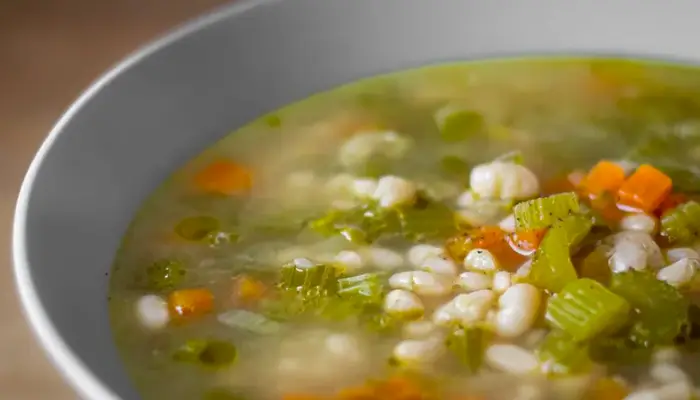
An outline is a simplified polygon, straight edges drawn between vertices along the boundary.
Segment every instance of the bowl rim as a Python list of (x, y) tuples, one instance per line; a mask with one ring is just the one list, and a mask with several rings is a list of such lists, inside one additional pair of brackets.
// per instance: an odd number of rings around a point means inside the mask
[(14, 281), (24, 317), (28, 322), (34, 336), (38, 341), (47, 357), (63, 378), (82, 398), (91, 399), (120, 400), (119, 396), (90, 370), (67, 344), (54, 326), (43, 305), (34, 283), (32, 271), (27, 255), (26, 240), (26, 229), (28, 205), (37, 176), (44, 160), (63, 130), (93, 97), (119, 75), (127, 71), (147, 57), (187, 36), (212, 25), (265, 4), (278, 2), (282, 0), (236, 0), (232, 3), (225, 4), (206, 11), (201, 15), (178, 25), (133, 50), (93, 81), (62, 114), (53, 126), (35, 154), (24, 176), (15, 205), (11, 238), (12, 242), (11, 247)]

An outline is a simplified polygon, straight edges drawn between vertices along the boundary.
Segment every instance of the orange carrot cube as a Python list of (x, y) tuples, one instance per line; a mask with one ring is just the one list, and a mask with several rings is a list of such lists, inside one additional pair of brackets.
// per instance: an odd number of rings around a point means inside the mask
[(588, 173), (580, 184), (580, 188), (584, 195), (591, 197), (596, 197), (605, 192), (609, 192), (613, 193), (618, 190), (625, 180), (625, 173), (622, 167), (612, 162), (606, 161), (600, 161)]
[(193, 289), (187, 289), (177, 290), (171, 293), (168, 298), (168, 305), (171, 315), (184, 318), (189, 317), (200, 316), (209, 313), (213, 308), (214, 298), (212, 293), (206, 288), (195, 288)]
[(665, 174), (650, 165), (642, 165), (624, 182), (617, 192), (619, 204), (625, 207), (650, 213), (657, 209), (664, 200), (670, 193), (672, 189), (672, 180)]
[(213, 163), (197, 173), (194, 178), (195, 185), (201, 190), (207, 192), (226, 195), (234, 195), (248, 192), (252, 186), (252, 174), (250, 170), (239, 164), (229, 161), (221, 160)]

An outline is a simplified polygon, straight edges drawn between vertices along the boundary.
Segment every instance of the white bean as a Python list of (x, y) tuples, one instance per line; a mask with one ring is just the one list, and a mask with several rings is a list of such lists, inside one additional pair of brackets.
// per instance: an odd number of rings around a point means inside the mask
[(356, 134), (349, 138), (341, 147), (339, 151), (339, 157), (341, 164), (347, 167), (351, 167), (366, 162), (373, 154), (381, 154), (395, 159), (401, 157), (411, 146), (412, 142), (408, 139), (392, 131), (379, 131), (377, 132), (365, 132)]
[(364, 262), (363, 258), (359, 252), (348, 250), (341, 251), (335, 256), (334, 261), (340, 264), (345, 267), (349, 271), (356, 271), (364, 267)]
[(439, 256), (435, 257), (431, 257), (425, 260), (422, 265), (421, 269), (438, 274), (448, 275), (453, 276), (457, 274), (457, 265), (451, 260), (444, 257)]
[(407, 319), (414, 319), (423, 315), (424, 307), (420, 299), (413, 293), (406, 290), (396, 289), (391, 291), (385, 296), (384, 303), (384, 309), (387, 313)]
[(669, 263), (675, 263), (675, 262), (685, 258), (694, 259), (700, 259), (700, 256), (697, 251), (691, 248), (685, 247), (679, 248), (674, 248), (666, 250), (666, 258)]
[(670, 383), (674, 382), (688, 379), (688, 378), (684, 371), (679, 367), (673, 364), (669, 363), (659, 363), (652, 366), (649, 373), (651, 378), (660, 383)]
[(640, 213), (633, 214), (627, 215), (621, 219), (620, 224), (620, 229), (627, 231), (636, 231), (643, 232), (651, 234), (655, 233), (657, 225), (656, 219), (646, 214)]
[(403, 289), (412, 291), (422, 296), (439, 296), (449, 294), (452, 290), (452, 284), (450, 279), (443, 276), (425, 271), (408, 271), (396, 273), (389, 278), (389, 283), (392, 288)]
[(384, 208), (390, 208), (396, 206), (413, 202), (415, 199), (417, 191), (416, 185), (409, 181), (399, 177), (393, 176), (383, 176), (378, 182), (377, 186), (371, 198), (378, 200), (380, 206)]
[(460, 294), (450, 301), (439, 307), (435, 311), (433, 315), (433, 322), (439, 325), (448, 325), (457, 322), (466, 325), (470, 325), (484, 320), (487, 313), (496, 300), (496, 295), (490, 290), (481, 290), (467, 294)]
[(361, 359), (361, 354), (359, 342), (354, 336), (344, 333), (333, 333), (326, 336), (325, 343), (326, 349), (332, 354), (336, 356), (341, 357), (345, 360), (356, 362)]
[(510, 287), (499, 299), (499, 309), (496, 315), (495, 326), (496, 333), (503, 337), (516, 337), (521, 335), (531, 328), (537, 316), (541, 302), (541, 292), (531, 284), (524, 283), (520, 283)]
[(538, 366), (537, 358), (533, 354), (522, 348), (511, 344), (495, 344), (486, 349), (485, 358), (488, 365), (498, 370), (514, 374), (525, 374), (534, 371)]
[(358, 178), (353, 181), (351, 186), (351, 190), (354, 195), (359, 198), (371, 198), (376, 190), (378, 185), (377, 180), (369, 178)]
[(638, 270), (642, 270), (648, 267), (655, 269), (661, 268), (664, 264), (663, 256), (658, 245), (648, 233), (635, 231), (624, 231), (613, 235), (605, 239), (604, 243), (612, 246), (609, 264), (613, 272), (623, 272), (631, 269)]
[(393, 349), (393, 356), (398, 362), (413, 364), (423, 364), (432, 362), (438, 359), (444, 351), (442, 340), (431, 338), (425, 339), (410, 339), (399, 342)]
[(691, 398), (693, 388), (687, 381), (679, 381), (673, 383), (667, 384), (658, 388), (650, 389), (645, 389), (634, 392), (628, 395), (624, 400), (687, 400)]
[(657, 274), (657, 279), (664, 281), (670, 285), (677, 287), (680, 287), (689, 284), (692, 280), (700, 264), (700, 260), (685, 258), (675, 262), (672, 264), (659, 270)]
[(505, 271), (499, 271), (494, 274), (493, 278), (492, 287), (494, 291), (498, 294), (504, 293), (507, 289), (511, 287), (512, 281), (512, 276), (509, 272)]
[(498, 265), (496, 260), (494, 256), (487, 250), (483, 249), (472, 249), (467, 255), (464, 260), (464, 266), (466, 269), (482, 271), (494, 271), (498, 269)]
[(170, 319), (167, 303), (164, 299), (156, 295), (143, 295), (136, 303), (136, 316), (140, 323), (146, 328), (155, 330), (165, 327), (168, 323)]
[(478, 203), (478, 195), (470, 189), (460, 194), (456, 201), (457, 208), (470, 208)]
[(515, 232), (516, 227), (514, 214), (510, 214), (510, 215), (506, 217), (502, 220), (498, 224), (501, 229), (506, 232)]
[(427, 320), (420, 320), (416, 321), (410, 321), (405, 324), (402, 329), (403, 337), (410, 339), (421, 339), (436, 335), (439, 331), (439, 327), (431, 321)]
[(468, 292), (471, 292), (490, 288), (492, 283), (492, 279), (485, 274), (478, 272), (464, 272), (459, 275), (457, 282), (458, 285)]
[(653, 353), (653, 357), (652, 359), (654, 363), (674, 363), (678, 362), (681, 358), (681, 354), (677, 349), (672, 347), (662, 348), (657, 350)]
[(378, 247), (373, 247), (365, 250), (367, 251), (365, 255), (371, 264), (381, 269), (390, 270), (394, 270), (405, 265), (405, 260), (401, 254), (395, 251), (389, 249)]
[(443, 248), (437, 246), (425, 244), (419, 244), (413, 246), (408, 250), (407, 255), (408, 260), (410, 264), (417, 268), (421, 268), (425, 260), (432, 257), (439, 257), (444, 255), (444, 251)]
[(532, 197), (539, 193), (539, 183), (537, 178), (534, 173), (525, 167), (519, 164), (496, 161), (488, 164), (479, 165), (472, 169), (470, 176), (470, 186), (473, 191), (481, 197), (488, 197), (506, 199), (524, 199)]

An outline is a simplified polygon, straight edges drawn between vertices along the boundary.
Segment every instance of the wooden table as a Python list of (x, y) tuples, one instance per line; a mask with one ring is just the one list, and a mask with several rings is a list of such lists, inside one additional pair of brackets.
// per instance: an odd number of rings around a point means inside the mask
[(88, 84), (107, 68), (141, 44), (177, 24), (225, 0), (0, 0), (0, 222), (5, 228), (0, 231), (3, 256), (0, 267), (0, 399), (72, 399), (76, 397), (49, 364), (26, 324), (20, 310), (12, 276), (9, 247), (12, 215), (20, 183), (33, 154), (57, 118)]

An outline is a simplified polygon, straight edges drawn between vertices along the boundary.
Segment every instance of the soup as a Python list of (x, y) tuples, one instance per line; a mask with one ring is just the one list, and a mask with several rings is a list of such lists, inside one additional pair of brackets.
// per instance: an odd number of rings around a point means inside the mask
[(428, 67), (364, 80), (316, 96), (262, 117), (223, 139), (175, 172), (145, 203), (126, 234), (111, 275), (109, 305), (115, 339), (127, 369), (144, 398), (161, 399), (401, 400), (600, 399), (691, 399), (700, 376), (695, 350), (700, 336), (699, 279), (700, 245), (700, 70), (644, 62), (601, 59), (531, 59), (480, 62)]

